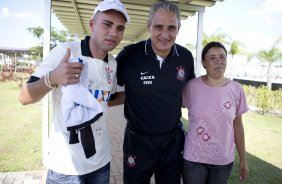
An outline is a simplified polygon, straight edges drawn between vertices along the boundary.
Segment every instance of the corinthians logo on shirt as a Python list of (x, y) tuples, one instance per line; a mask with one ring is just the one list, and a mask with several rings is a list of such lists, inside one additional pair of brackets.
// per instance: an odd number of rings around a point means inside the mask
[(176, 67), (177, 71), (178, 71), (177, 75), (177, 79), (183, 81), (185, 78), (185, 68), (184, 67), (180, 65), (181, 66)]
[(108, 82), (108, 84), (111, 84), (112, 82), (112, 75), (110, 74), (114, 71), (109, 67), (107, 67), (105, 68), (106, 74), (106, 78)]

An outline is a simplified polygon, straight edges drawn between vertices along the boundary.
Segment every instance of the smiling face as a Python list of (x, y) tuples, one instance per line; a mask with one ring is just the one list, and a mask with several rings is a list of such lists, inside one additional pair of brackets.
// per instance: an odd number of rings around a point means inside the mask
[(98, 12), (90, 22), (91, 34), (90, 49), (97, 53), (107, 53), (108, 51), (112, 51), (120, 42), (122, 40), (125, 28), (126, 19), (125, 18), (121, 13), (113, 10), (110, 10), (102, 12)]
[(206, 53), (203, 60), (202, 59), (202, 64), (206, 70), (208, 76), (213, 78), (214, 79), (219, 79), (224, 78), (224, 74), (226, 69), (227, 59), (226, 53), (224, 49), (220, 47), (211, 47)]
[(156, 54), (164, 58), (169, 54), (172, 47), (175, 42), (179, 29), (180, 25), (176, 14), (163, 9), (158, 9), (152, 17), (148, 22), (148, 29), (152, 43), (152, 47), (155, 53)]

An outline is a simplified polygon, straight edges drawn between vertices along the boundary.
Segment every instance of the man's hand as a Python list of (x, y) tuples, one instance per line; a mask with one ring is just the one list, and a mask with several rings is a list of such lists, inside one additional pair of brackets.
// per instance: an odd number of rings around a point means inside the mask
[(78, 83), (79, 81), (79, 79), (83, 66), (84, 65), (78, 62), (68, 62), (70, 58), (71, 54), (71, 50), (68, 48), (65, 54), (57, 68), (50, 73), (50, 78), (51, 84), (55, 84), (54, 85), (58, 84), (63, 86)]

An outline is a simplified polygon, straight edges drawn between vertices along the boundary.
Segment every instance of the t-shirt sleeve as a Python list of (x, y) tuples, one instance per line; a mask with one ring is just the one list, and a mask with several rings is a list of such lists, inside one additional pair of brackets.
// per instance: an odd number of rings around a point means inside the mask
[(188, 80), (193, 79), (196, 77), (195, 74), (194, 65), (194, 61), (192, 53), (190, 51), (190, 58), (189, 56), (190, 60), (189, 58), (190, 63), (189, 72)]
[(121, 86), (123, 86), (125, 84), (126, 78), (124, 70), (127, 52), (125, 48), (123, 48), (123, 50), (118, 54), (116, 58), (117, 64), (117, 84)]
[(40, 65), (36, 71), (36, 72), (31, 75), (40, 78), (47, 74), (46, 73), (55, 69), (59, 64), (64, 56), (65, 52), (66, 54), (66, 49), (65, 49), (59, 45), (58, 46), (51, 50), (50, 52), (44, 60)]

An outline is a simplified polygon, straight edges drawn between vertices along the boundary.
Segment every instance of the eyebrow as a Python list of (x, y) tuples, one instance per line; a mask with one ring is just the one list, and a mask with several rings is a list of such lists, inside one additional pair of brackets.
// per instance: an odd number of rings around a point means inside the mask
[(113, 22), (109, 20), (105, 19), (103, 19), (103, 23), (104, 22), (108, 23), (113, 24)]
[[(154, 25), (152, 26), (154, 27), (165, 27), (163, 24), (156, 24)], [(177, 26), (173, 25), (169, 25), (166, 27), (170, 28), (177, 28)]]
[[(218, 54), (208, 54), (205, 56), (216, 56)], [(224, 52), (223, 54), (219, 54), (219, 56), (226, 56), (226, 54)]]
[[(111, 24), (113, 24), (115, 23), (109, 20), (105, 19), (104, 18), (103, 22)], [(116, 26), (123, 29), (125, 29), (125, 26), (121, 25)]]

